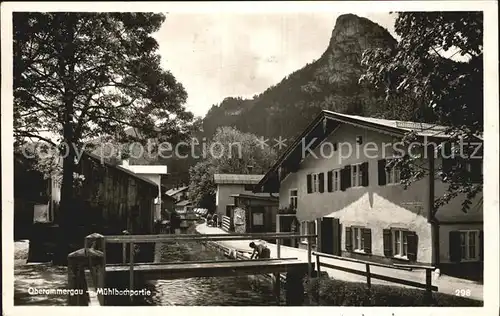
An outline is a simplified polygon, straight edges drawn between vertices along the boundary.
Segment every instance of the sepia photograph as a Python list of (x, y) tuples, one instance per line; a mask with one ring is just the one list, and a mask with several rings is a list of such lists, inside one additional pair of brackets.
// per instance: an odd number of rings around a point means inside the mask
[(375, 2), (298, 2), (243, 4), (247, 11), (231, 3), (107, 3), (33, 5), (2, 3), (2, 231), (4, 283), (3, 302), (16, 307), (78, 306), (82, 312), (89, 306), (165, 306), (440, 307), (490, 307), (498, 313), (498, 63), (497, 2), (480, 1), (461, 7), (459, 2), (447, 1), (404, 7), (405, 1), (375, 9)]

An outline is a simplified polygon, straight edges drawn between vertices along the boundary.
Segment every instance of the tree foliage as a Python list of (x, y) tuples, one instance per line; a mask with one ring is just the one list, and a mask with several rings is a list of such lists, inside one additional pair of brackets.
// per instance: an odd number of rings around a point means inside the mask
[(172, 141), (188, 133), (193, 116), (183, 105), (187, 96), (184, 89), (171, 73), (161, 68), (160, 57), (157, 53), (158, 44), (151, 34), (157, 32), (165, 18), (163, 14), (143, 13), (60, 13), (24, 12), (13, 15), (14, 76), (14, 133), (19, 143), (29, 138), (45, 141), (55, 146), (67, 144), (70, 150), (64, 157), (61, 204), (63, 214), (70, 209), (66, 207), (72, 196), (72, 191), (75, 149), (81, 147), (88, 140), (104, 135), (112, 135), (116, 141), (145, 141), (124, 132), (127, 127), (136, 127), (148, 138)]
[[(399, 12), (395, 24), (395, 31), (401, 38), (396, 48), (376, 48), (368, 50), (364, 53), (362, 63), (368, 68), (360, 80), (385, 91), (388, 103), (397, 98), (405, 96), (424, 105), (437, 123), (448, 127), (446, 132), (450, 137), (447, 143), (472, 142), (482, 135), (483, 128), (483, 12)], [(472, 184), (470, 172), (464, 169), (467, 158), (475, 150), (473, 146), (455, 146), (455, 151), (446, 154), (455, 156), (453, 168), (446, 168), (446, 164), (437, 171), (441, 179), (449, 184), (448, 190), (445, 195), (436, 199), (436, 209), (459, 195), (465, 196), (463, 206), (464, 212), (470, 207), (471, 201), (482, 189), (482, 181)], [(421, 168), (416, 167), (416, 160), (406, 159), (398, 162), (402, 168), (407, 170), (407, 181), (411, 182), (419, 179), (428, 174)], [(403, 140), (408, 144), (415, 140), (415, 133), (409, 133)], [(444, 153), (444, 148), (441, 144), (436, 150)], [(462, 148), (462, 155), (458, 152)]]
[(264, 174), (276, 159), (276, 154), (272, 147), (266, 146), (261, 146), (260, 140), (256, 135), (248, 133), (243, 133), (232, 127), (220, 127), (216, 132), (212, 139), (206, 143), (205, 149), (200, 156), (204, 159), (199, 162), (190, 169), (190, 194), (195, 203), (210, 209), (214, 207), (214, 199), (216, 187), (214, 181), (214, 174), (218, 173), (241, 174)]

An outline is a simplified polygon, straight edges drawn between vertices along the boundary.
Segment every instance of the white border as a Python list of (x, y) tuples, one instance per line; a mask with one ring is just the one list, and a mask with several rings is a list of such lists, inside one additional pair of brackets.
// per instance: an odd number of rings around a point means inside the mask
[[(98, 314), (115, 315), (134, 314), (145, 309), (140, 307), (107, 307), (95, 309), (91, 307), (13, 307), (13, 256), (9, 255), (13, 253), (13, 195), (12, 124), (12, 11), (143, 11), (193, 13), (251, 13), (274, 12), (312, 12), (353, 13), (374, 12), (405, 11), (484, 11), (484, 59), (485, 79), (484, 83), (485, 103), (485, 174), (492, 175), (484, 179), (484, 229), (488, 236), (485, 240), (485, 247), (496, 251), (485, 251), (484, 308), (434, 308), (354, 307), (323, 307), (314, 309), (315, 313), (351, 315), (445, 315), (498, 315), (499, 283), (499, 247), (498, 166), (498, 147), (499, 141), (498, 116), (498, 5), (496, 1), (400, 1), (387, 1), (374, 3), (369, 1), (339, 2), (269, 2), (265, 3), (239, 2), (183, 2), (162, 3), (158, 2), (22, 2), (1, 3), (2, 54), (2, 113), (1, 117), (2, 131), (2, 237), (3, 254), (2, 258), (3, 280), (3, 310), (6, 315), (31, 315), (35, 314), (66, 315), (70, 313), (100, 315)], [(210, 313), (222, 315), (233, 315), (237, 313), (242, 316), (268, 311), (274, 314), (301, 315), (313, 310), (309, 308), (294, 308), (278, 309), (274, 307), (265, 308), (207, 307), (171, 307), (167, 310), (159, 307), (151, 307), (146, 309), (149, 315), (164, 315), (168, 313)]]

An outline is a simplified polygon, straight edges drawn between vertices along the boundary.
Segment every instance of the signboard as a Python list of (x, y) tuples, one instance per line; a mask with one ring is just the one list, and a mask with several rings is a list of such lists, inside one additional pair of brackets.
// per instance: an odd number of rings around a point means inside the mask
[(264, 225), (264, 214), (262, 213), (253, 213), (253, 225), (257, 226), (261, 226)]

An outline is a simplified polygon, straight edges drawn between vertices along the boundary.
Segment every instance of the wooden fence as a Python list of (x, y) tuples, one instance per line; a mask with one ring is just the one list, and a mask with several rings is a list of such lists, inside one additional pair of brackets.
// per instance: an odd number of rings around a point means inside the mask
[[(411, 265), (397, 264), (391, 265), (356, 259), (317, 252), (313, 252), (312, 255), (316, 256), (316, 267), (318, 271), (318, 275), (320, 275), (321, 267), (325, 267), (358, 275), (366, 276), (366, 280), (368, 289), (371, 289), (371, 279), (377, 279), (394, 283), (418, 288), (426, 290), (426, 298), (429, 302), (432, 297), (432, 291), (437, 291), (438, 287), (432, 285), (432, 272), (436, 268), (431, 266), (417, 265)], [(426, 274), (425, 283), (421, 283), (404, 279), (373, 273), (370, 268), (372, 266), (405, 270), (410, 271), (414, 269), (424, 269)], [(365, 271), (339, 266), (323, 262), (320, 261), (320, 258), (327, 258), (351, 262), (365, 265)]]

